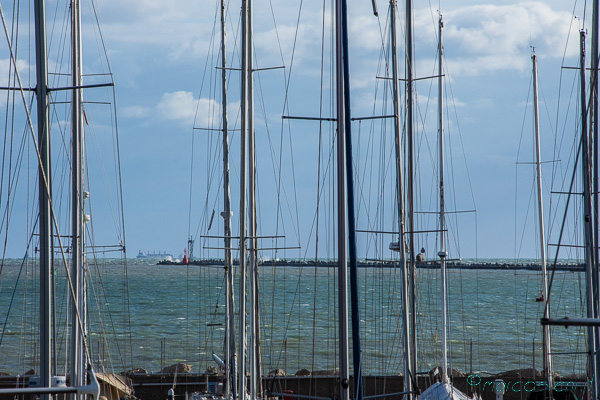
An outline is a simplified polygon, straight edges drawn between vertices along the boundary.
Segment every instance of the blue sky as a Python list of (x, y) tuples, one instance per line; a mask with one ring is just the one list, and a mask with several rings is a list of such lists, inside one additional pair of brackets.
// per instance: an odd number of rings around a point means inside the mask
[[(577, 32), (583, 24), (589, 30), (588, 19), (573, 19), (572, 12), (583, 18), (582, 4), (560, 1), (529, 2), (497, 1), (491, 4), (475, 0), (415, 5), (416, 76), (432, 75), (436, 54), (437, 9), (441, 9), (445, 22), (444, 42), (448, 83), (452, 89), (451, 122), (455, 168), (452, 207), (458, 210), (477, 209), (477, 217), (467, 213), (460, 221), (461, 257), (536, 257), (536, 248), (529, 194), (532, 186), (530, 170), (515, 172), (521, 134), (528, 135), (523, 143), (531, 144), (531, 46), (535, 47), (539, 62), (543, 159), (551, 160), (559, 96), (569, 96), (575, 72), (561, 72), (561, 64), (576, 66), (578, 54)], [(210, 96), (207, 76), (215, 70), (211, 60), (206, 68), (217, 7), (212, 1), (100, 0), (96, 2), (110, 66), (114, 76), (122, 169), (127, 256), (135, 256), (139, 250), (172, 252), (177, 257), (185, 248), (190, 225), (193, 233), (202, 231), (213, 208), (219, 213), (218, 201), (207, 195), (208, 146), (209, 134), (194, 129), (217, 122), (209, 115), (217, 100)], [(260, 68), (285, 65), (287, 69), (259, 73), (265, 109), (257, 111), (257, 135), (267, 144), (266, 122), (277, 136), (281, 128), (286, 74), (292, 73), (286, 113), (315, 116), (318, 111), (322, 3), (304, 0), (292, 69), (291, 60), (299, 3), (255, 1), (255, 37), (256, 65)], [(259, 194), (264, 235), (285, 231), (285, 246), (303, 246), (301, 253), (310, 255), (315, 238), (310, 235), (314, 213), (316, 178), (316, 137), (314, 124), (292, 123), (294, 133), (283, 141), (282, 149), (293, 140), (294, 164), (291, 155), (284, 156), (281, 214), (276, 214), (273, 197), (278, 185), (263, 184)], [(382, 44), (388, 1), (377, 1), (380, 19), (373, 17), (369, 0), (349, 4), (352, 106), (354, 116), (369, 116), (382, 101), (375, 93)], [(95, 74), (107, 68), (100, 55), (101, 46), (88, 2), (84, 2), (84, 71)], [(423, 131), (435, 131), (436, 90), (427, 83), (416, 85)], [(98, 122), (98, 147), (109, 148), (109, 111), (90, 111), (90, 118)], [(434, 209), (428, 168), (424, 166), (419, 206), (422, 211)], [(272, 182), (276, 181), (269, 155), (279, 144), (274, 142), (272, 149), (260, 148), (259, 175)], [(234, 46), (238, 29), (239, 5), (229, 5), (228, 45)], [(230, 75), (230, 120), (236, 121), (239, 99), (236, 76)], [(47, 1), (48, 19), (65, 11), (64, 2)], [(5, 76), (9, 63), (5, 39), (0, 46), (0, 70)], [(23, 254), (23, 247), (11, 239), (7, 255), (17, 257)], [(94, 231), (110, 230), (112, 217), (100, 217)], [(393, 229), (393, 208), (388, 201), (387, 219), (378, 229)], [(234, 231), (236, 233), (239, 198), (233, 188)], [(550, 202), (550, 168), (545, 165), (546, 201)], [(361, 183), (364, 193), (390, 190), (375, 188), (373, 181)], [(522, 147), (519, 161), (532, 161), (531, 149)], [(237, 51), (232, 49), (228, 57), (233, 68), (239, 67)], [(232, 161), (232, 185), (237, 185), (237, 161)], [(3, 13), (10, 15), (12, 4), (2, 0)], [(357, 228), (366, 230), (365, 207)], [(424, 139), (422, 158), (427, 158), (428, 139)], [(29, 60), (20, 57), (25, 72)], [(194, 177), (190, 176), (194, 152)], [(352, 126), (357, 135), (361, 127), (357, 124)], [(279, 217), (280, 226), (272, 222)], [(286, 255), (296, 257), (299, 251)]]

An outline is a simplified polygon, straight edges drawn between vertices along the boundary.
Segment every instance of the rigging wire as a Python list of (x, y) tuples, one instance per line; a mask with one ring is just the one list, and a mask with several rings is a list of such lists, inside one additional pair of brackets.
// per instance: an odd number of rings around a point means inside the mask
[[(31, 122), (30, 110), (32, 105), (28, 105), (23, 92), (23, 87), (19, 73), (17, 59), (17, 54), (16, 47), (13, 52), (12, 41), (8, 35), (8, 31), (6, 28), (6, 22), (2, 11), (2, 18), (7, 40), (9, 41), (9, 45), (11, 56), (11, 71), (14, 64), (14, 76), (15, 82), (19, 87), (22, 94), (25, 109), (27, 125), (29, 128), (29, 132), (25, 131), (33, 136), (33, 130)], [(64, 55), (66, 51), (66, 45), (65, 45), (67, 34), (66, 22), (62, 24), (62, 29), (58, 35), (59, 38), (57, 47), (59, 56), (58, 59), (58, 68), (65, 64)], [(60, 241), (60, 231), (59, 226), (60, 222), (63, 218), (61, 216), (61, 209), (53, 207), (52, 210), (52, 217), (54, 230), (59, 240), (58, 246), (60, 246), (63, 254), (62, 264), (66, 267), (67, 263), (64, 254), (64, 250)], [(58, 124), (59, 133), (62, 140), (61, 144), (62, 154), (67, 154), (64, 127), (60, 124)], [(60, 180), (55, 185), (55, 194), (57, 198), (64, 196), (60, 193), (64, 187), (61, 183), (64, 180)], [(17, 164), (13, 164), (12, 160), (9, 165), (17, 165), (21, 163), (24, 158), (22, 157), (23, 151), (20, 151), (16, 159)], [(60, 340), (55, 332), (55, 337), (58, 342), (56, 344), (58, 351), (61, 351), (61, 347), (65, 340)], [(51, 112), (53, 117), (60, 122), (60, 120), (57, 109), (53, 108)], [(37, 145), (34, 138), (32, 142), (39, 162), (39, 153), (37, 150)], [(54, 27), (60, 26), (57, 21), (58, 17), (58, 6), (55, 12), (55, 22)], [(60, 85), (60, 74), (55, 76), (54, 85)], [(12, 103), (13, 111), (11, 114), (13, 117), (12, 127), (14, 127), (14, 114), (15, 116), (14, 108), (15, 102), (13, 101), (7, 103)], [(13, 32), (18, 32), (18, 23), (15, 23), (13, 18)], [(7, 242), (5, 238), (5, 243), (3, 253), (3, 260), (6, 254), (6, 246)], [(65, 15), (64, 20), (69, 20), (66, 16), (68, 14), (68, 6), (64, 14)], [(18, 173), (12, 176), (14, 177), (9, 177), (9, 182), (14, 178), (18, 177)], [(86, 349), (88, 360), (90, 359), (89, 350), (86, 345)], [(8, 218), (5, 220), (7, 232), (8, 232)], [(19, 15), (17, 11), (13, 11), (13, 17)], [(12, 197), (14, 202), (14, 200), (12, 195), (7, 200), (9, 205)], [(55, 165), (57, 169), (60, 167), (61, 161)], [(51, 101), (51, 104), (56, 104), (56, 101)], [(51, 35), (51, 44), (52, 42), (52, 37), (57, 35)], [(72, 295), (72, 289), (70, 286), (69, 288)], [(31, 100), (33, 103), (33, 96), (31, 96)], [(64, 110), (68, 113), (68, 108)], [(9, 125), (5, 124), (5, 129)], [(7, 207), (7, 211), (12, 208)], [(63, 303), (67, 299), (63, 298)], [(45, 180), (47, 177), (41, 177)], [(2, 8), (0, 4), (0, 12)], [(64, 168), (62, 172), (66, 172)], [(59, 314), (58, 318), (62, 318)], [(58, 206), (58, 205), (55, 201), (55, 205)], [(81, 323), (80, 319), (79, 322), (74, 323)], [(10, 76), (13, 76), (12, 72)], [(23, 145), (21, 149), (24, 149)], [(93, 235), (89, 236), (93, 238)], [(67, 278), (68, 276), (68, 270), (67, 272)], [(6, 154), (5, 150), (4, 154)], [(3, 188), (4, 184), (2, 184)]]

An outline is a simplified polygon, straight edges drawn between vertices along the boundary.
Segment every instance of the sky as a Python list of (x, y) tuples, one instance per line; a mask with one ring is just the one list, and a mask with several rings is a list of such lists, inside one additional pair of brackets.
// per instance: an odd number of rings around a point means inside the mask
[[(460, 257), (496, 258), (537, 257), (537, 234), (532, 222), (532, 166), (516, 162), (532, 162), (531, 53), (533, 47), (538, 58), (543, 161), (555, 159), (554, 143), (575, 129), (573, 84), (576, 73), (560, 66), (577, 66), (579, 49), (578, 30), (590, 30), (588, 12), (582, 2), (551, 1), (535, 2), (463, 0), (434, 3), (415, 2), (414, 21), (416, 77), (435, 76), (438, 9), (444, 14), (445, 90), (449, 99), (453, 170), (450, 206), (457, 210), (477, 210), (460, 216)], [(96, 0), (94, 13), (88, 1), (83, 4), (84, 73), (113, 72), (119, 139), (125, 236), (128, 257), (134, 257), (138, 251), (166, 251), (179, 258), (190, 236), (205, 235), (213, 208), (219, 221), (222, 199), (211, 193), (222, 177), (214, 171), (219, 143), (215, 134), (197, 129), (218, 124), (219, 99), (209, 79), (216, 74), (216, 58), (206, 58), (213, 51), (217, 6), (213, 1)], [(257, 68), (286, 67), (257, 73), (257, 154), (261, 183), (258, 196), (262, 235), (285, 234), (284, 247), (303, 247), (285, 254), (290, 257), (312, 256), (314, 245), (318, 130), (315, 125), (302, 122), (282, 123), (281, 115), (316, 116), (319, 112), (322, 22), (322, 3), (315, 1), (299, 1), (256, 1), (254, 8), (254, 48)], [(373, 16), (370, 0), (349, 3), (349, 28), (352, 112), (354, 116), (369, 116), (390, 104), (383, 99), (384, 86), (377, 75), (386, 73), (381, 61), (382, 43), (386, 41), (388, 1), (377, 1), (379, 18)], [(395, 217), (390, 180), (393, 172), (387, 158), (385, 179), (363, 166), (359, 168), (358, 229), (375, 229), (371, 219), (382, 218), (376, 229), (393, 230)], [(417, 84), (419, 130), (431, 132), (419, 137), (419, 163), (435, 154), (436, 81), (426, 80)], [(88, 151), (92, 160), (115, 143), (109, 126), (115, 118), (112, 110), (89, 104), (85, 110), (98, 124)], [(556, 238), (559, 212), (550, 194), (555, 163), (546, 163), (544, 167), (544, 193), (550, 237)], [(418, 207), (422, 211), (436, 210), (431, 174), (436, 167), (423, 167), (417, 189)], [(238, 43), (239, 5), (229, 4), (228, 55), (231, 68), (239, 68)], [(353, 127), (358, 164), (371, 160), (368, 134), (378, 128), (357, 122)], [(47, 1), (48, 21), (58, 20), (50, 48), (59, 48), (64, 1)], [(234, 70), (230, 71), (229, 120), (238, 122), (239, 81)], [(16, 237), (26, 236), (16, 228), (11, 231), (6, 252), (9, 257), (20, 257), (25, 249)], [(95, 232), (113, 230), (119, 212), (95, 220)], [(5, 37), (0, 45), (0, 73), (7, 76), (10, 60)], [(239, 152), (232, 151), (232, 186), (239, 183)], [(90, 189), (95, 204), (103, 203), (103, 194), (116, 201), (114, 192)], [(385, 214), (370, 202), (378, 192), (387, 198)], [(22, 194), (15, 194), (12, 222), (27, 212), (19, 208)], [(21, 73), (32, 72), (25, 50), (18, 56)], [(237, 190), (232, 188), (235, 235), (239, 212)], [(328, 239), (322, 239), (319, 256), (331, 256)], [(50, 57), (50, 68), (60, 69), (59, 51)], [(12, 15), (12, 2), (0, 0), (5, 16)], [(363, 250), (370, 245), (365, 233), (357, 235)], [(319, 229), (329, 229), (331, 217), (324, 216)], [(106, 166), (115, 165), (110, 156), (102, 156)], [(96, 182), (103, 180), (101, 173), (90, 173)], [(86, 82), (99, 82), (102, 77), (87, 77)], [(330, 87), (327, 64), (324, 85)], [(281, 181), (275, 167), (281, 160)], [(95, 241), (110, 242), (99, 233)], [(239, 146), (234, 131), (231, 146)], [(324, 106), (324, 116), (331, 115), (329, 106)], [(391, 238), (378, 242), (384, 249)], [(281, 210), (274, 199), (281, 195)], [(399, 33), (399, 43), (404, 43), (404, 33)], [(567, 156), (559, 169), (566, 170)], [(279, 147), (285, 156), (276, 158)], [(87, 100), (97, 95), (85, 93)]]

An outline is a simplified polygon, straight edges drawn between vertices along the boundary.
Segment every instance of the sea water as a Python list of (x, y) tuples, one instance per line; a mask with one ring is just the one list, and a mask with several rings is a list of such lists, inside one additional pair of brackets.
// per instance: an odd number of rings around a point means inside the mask
[[(98, 370), (120, 372), (139, 367), (154, 373), (173, 363), (182, 362), (192, 365), (192, 371), (201, 372), (213, 365), (212, 352), (223, 358), (226, 308), (225, 272), (222, 266), (162, 266), (147, 260), (127, 260), (126, 267), (118, 260), (102, 260), (91, 265), (88, 274), (88, 312), (86, 316), (88, 354)], [(543, 368), (542, 330), (540, 322), (544, 303), (536, 300), (540, 295), (541, 280), (539, 272), (522, 270), (448, 270), (448, 340), (450, 366), (464, 372), (493, 373), (522, 368)], [(259, 302), (261, 367), (264, 373), (279, 368), (293, 375), (297, 370), (330, 371), (338, 368), (338, 315), (337, 269), (324, 267), (281, 267), (261, 266), (259, 274)], [(363, 375), (402, 373), (402, 310), (400, 269), (388, 266), (359, 268), (359, 309)], [(0, 276), (0, 373), (21, 374), (30, 369), (37, 370), (38, 337), (37, 320), (38, 307), (37, 268), (35, 264), (12, 260), (5, 263)], [(439, 269), (419, 269), (417, 281), (417, 341), (419, 372), (425, 372), (441, 364), (441, 328)], [(553, 369), (564, 375), (585, 372), (586, 331), (581, 328), (553, 327), (552, 332)], [(580, 272), (557, 272), (554, 277), (551, 295), (551, 317), (585, 317), (585, 275)], [(66, 369), (66, 346), (70, 321), (68, 300), (70, 291), (65, 268), (58, 265), (53, 273), (55, 291), (53, 310), (56, 321), (53, 331), (56, 370)], [(237, 266), (234, 270), (236, 341), (239, 336), (239, 276)]]

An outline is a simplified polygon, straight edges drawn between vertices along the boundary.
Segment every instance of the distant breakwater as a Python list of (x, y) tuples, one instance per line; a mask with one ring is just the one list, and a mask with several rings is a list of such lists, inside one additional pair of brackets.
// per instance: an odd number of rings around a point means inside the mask
[[(446, 262), (446, 269), (483, 270), (518, 270), (541, 271), (541, 264), (529, 263), (482, 262)], [(330, 260), (291, 260), (281, 259), (276, 261), (271, 260), (259, 262), (259, 266), (288, 267), (306, 267), (333, 268), (337, 266), (337, 262)], [(371, 260), (359, 260), (357, 266), (360, 268), (396, 268), (398, 265), (398, 261), (392, 260), (383, 260), (379, 261)], [(562, 262), (555, 265), (551, 264), (546, 268), (551, 272), (554, 268), (558, 271), (566, 271), (581, 272), (585, 271), (585, 265), (581, 263), (568, 263)], [(224, 259), (203, 259), (201, 260), (191, 260), (188, 265), (209, 266), (223, 267), (224, 265)], [(417, 263), (415, 267), (423, 269), (439, 269), (440, 265), (438, 261), (428, 261), (423, 263)], [(157, 262), (157, 265), (170, 265), (177, 266), (182, 265), (181, 261), (164, 260)], [(234, 265), (239, 265), (238, 260), (233, 260)]]

